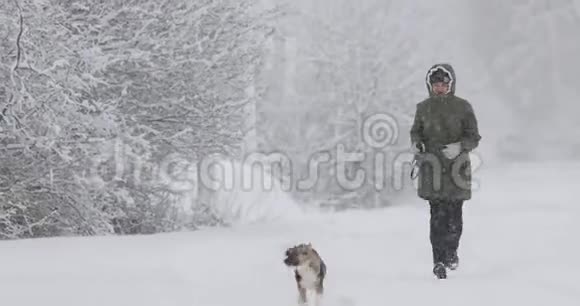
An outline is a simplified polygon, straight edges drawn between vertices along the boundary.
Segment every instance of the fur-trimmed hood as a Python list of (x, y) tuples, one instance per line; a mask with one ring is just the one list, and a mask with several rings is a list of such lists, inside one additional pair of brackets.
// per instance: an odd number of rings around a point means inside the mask
[(440, 63), (432, 66), (428, 71), (426, 75), (426, 79), (425, 80), (427, 89), (430, 96), (434, 95), (431, 85), (429, 81), (430, 80), (430, 76), (436, 71), (440, 69), (447, 73), (450, 77), (451, 78), (450, 83), (450, 89), (448, 94), (450, 95), (454, 95), (455, 93), (456, 86), (457, 80), (454, 69), (453, 68), (451, 64), (447, 63)]

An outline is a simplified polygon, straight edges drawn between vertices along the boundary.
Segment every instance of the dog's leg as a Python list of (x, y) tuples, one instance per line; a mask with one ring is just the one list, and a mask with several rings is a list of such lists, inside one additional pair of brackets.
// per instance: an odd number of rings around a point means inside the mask
[(323, 294), (324, 292), (324, 288), (322, 280), (319, 280), (316, 285), (315, 290), (315, 300), (316, 306), (320, 306), (320, 302)]
[(299, 271), (295, 271), (295, 279), (297, 286), (299, 295), (298, 297), (298, 301), (299, 305), (304, 305), (306, 302), (306, 289), (302, 287), (301, 283), (302, 279), (302, 276), (297, 272)]
[(299, 282), (298, 285), (298, 289), (299, 293), (298, 302), (299, 305), (306, 305), (307, 301), (307, 293), (306, 289), (301, 286)]
[(315, 306), (321, 306), (321, 302), (322, 296), (320, 294), (316, 293), (315, 298)]
[(315, 290), (318, 295), (322, 295), (324, 292), (324, 288), (323, 283), (321, 280), (317, 282)]

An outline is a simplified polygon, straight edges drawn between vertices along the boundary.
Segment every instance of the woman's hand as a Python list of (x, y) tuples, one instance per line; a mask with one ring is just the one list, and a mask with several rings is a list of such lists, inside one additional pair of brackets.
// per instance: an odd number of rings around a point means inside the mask
[(461, 152), (461, 145), (460, 141), (455, 143), (448, 144), (442, 149), (442, 153), (449, 159), (455, 159)]

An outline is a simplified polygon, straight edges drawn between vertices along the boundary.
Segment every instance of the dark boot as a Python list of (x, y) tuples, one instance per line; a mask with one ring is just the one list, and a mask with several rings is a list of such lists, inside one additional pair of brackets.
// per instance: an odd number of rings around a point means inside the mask
[(447, 256), (447, 259), (445, 263), (445, 267), (451, 270), (455, 270), (458, 268), (459, 262), (459, 258), (456, 251), (454, 252), (449, 252)]
[(446, 279), (447, 277), (446, 269), (444, 264), (440, 262), (435, 264), (433, 270), (434, 275), (439, 279)]

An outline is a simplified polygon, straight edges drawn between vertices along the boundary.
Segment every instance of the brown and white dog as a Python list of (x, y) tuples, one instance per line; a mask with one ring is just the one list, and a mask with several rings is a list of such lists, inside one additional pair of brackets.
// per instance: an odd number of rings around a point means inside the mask
[[(326, 265), (317, 252), (310, 243), (295, 246), (286, 250), (284, 262), (285, 265), (294, 269), (295, 279), (297, 284), (299, 296), (298, 300), (300, 305), (304, 305), (307, 303), (310, 305), (319, 305), (324, 289), (324, 279), (326, 275)], [(314, 292), (315, 296), (315, 302), (306, 296), (312, 296)]]

